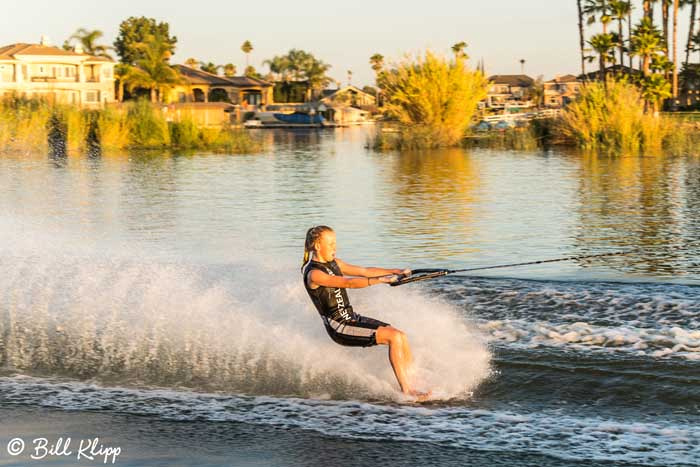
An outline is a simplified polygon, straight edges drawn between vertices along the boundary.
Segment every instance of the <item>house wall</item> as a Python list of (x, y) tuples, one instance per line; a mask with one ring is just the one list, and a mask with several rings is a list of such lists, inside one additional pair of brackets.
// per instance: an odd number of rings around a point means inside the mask
[(36, 97), (45, 98), (53, 102), (81, 105), (87, 107), (100, 107), (115, 100), (115, 95), (113, 69), (114, 62), (104, 62), (86, 63), (78, 57), (69, 56), (64, 59), (60, 57), (31, 57), (0, 62), (0, 97), (12, 95), (23, 96), (29, 98)]

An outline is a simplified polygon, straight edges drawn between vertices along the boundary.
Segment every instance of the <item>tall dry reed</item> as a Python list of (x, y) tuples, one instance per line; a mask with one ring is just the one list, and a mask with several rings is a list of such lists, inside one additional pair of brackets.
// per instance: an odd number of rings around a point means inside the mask
[(379, 81), (385, 100), (385, 112), (400, 123), (399, 137), (390, 139), (400, 148), (426, 148), (459, 145), (465, 136), (468, 128), (476, 112), (478, 103), (487, 96), (488, 82), (481, 72), (469, 70), (463, 57), (459, 56), (452, 59), (446, 59), (428, 51), (423, 56), (407, 57), (392, 68), (380, 74)]
[(625, 153), (644, 151), (651, 152), (662, 150), (666, 139), (672, 132), (675, 126), (667, 118), (646, 112), (642, 95), (637, 87), (624, 81), (616, 81), (611, 79), (604, 83), (596, 82), (588, 83), (582, 88), (580, 96), (564, 110), (558, 128), (559, 135), (565, 139), (573, 142), (585, 149), (602, 150)]

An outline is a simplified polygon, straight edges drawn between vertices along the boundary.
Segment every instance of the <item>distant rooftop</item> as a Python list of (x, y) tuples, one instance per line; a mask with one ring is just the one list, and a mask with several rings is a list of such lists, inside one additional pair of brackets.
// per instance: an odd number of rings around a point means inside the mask
[(17, 55), (53, 56), (76, 57), (82, 57), (87, 58), (92, 61), (112, 61), (104, 57), (97, 57), (86, 54), (60, 48), (54, 46), (38, 44), (17, 43), (6, 46), (0, 48), (0, 60), (16, 60)]
[(510, 85), (508, 86), (528, 87), (534, 85), (534, 79), (526, 75), (521, 74), (517, 75), (493, 75), (487, 79), (495, 84)]
[(238, 87), (257, 86), (268, 87), (273, 85), (264, 80), (246, 76), (236, 76), (230, 77), (222, 76), (211, 73), (188, 66), (184, 65), (176, 65), (181, 74), (192, 84), (202, 84), (216, 86), (234, 86)]
[(549, 83), (566, 83), (575, 82), (580, 81), (578, 80), (580, 79), (573, 75), (569, 74), (561, 76), (557, 76), (551, 80), (546, 82)]

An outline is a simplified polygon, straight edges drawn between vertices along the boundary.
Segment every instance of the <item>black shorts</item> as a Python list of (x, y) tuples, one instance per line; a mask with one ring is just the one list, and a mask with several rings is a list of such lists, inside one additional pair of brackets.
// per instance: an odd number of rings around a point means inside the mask
[(341, 345), (365, 347), (377, 345), (376, 338), (376, 331), (378, 327), (390, 325), (381, 321), (359, 315), (356, 315), (354, 319), (343, 322), (339, 322), (328, 318), (324, 318), (325, 327), (332, 340)]

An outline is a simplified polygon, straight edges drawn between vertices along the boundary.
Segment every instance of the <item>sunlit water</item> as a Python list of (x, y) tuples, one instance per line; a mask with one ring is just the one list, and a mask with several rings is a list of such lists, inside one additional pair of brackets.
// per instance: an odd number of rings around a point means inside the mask
[[(422, 444), (420, 464), (464, 464), (464, 458), (482, 464), (583, 465), (605, 460), (650, 465), (698, 465), (700, 450), (700, 160), (682, 158), (594, 158), (560, 151), (520, 152), (457, 149), (416, 153), (377, 153), (366, 149), (367, 129), (328, 132), (263, 132), (269, 151), (260, 155), (124, 154), (54, 159), (37, 155), (2, 156), (0, 166), (0, 416), (33, 416), (35, 410), (106, 417), (115, 437), (122, 416), (140, 415), (159, 423), (179, 422), (212, 434), (222, 422), (264, 446), (271, 465), (304, 465), (288, 452), (289, 445), (313, 444), (318, 460), (338, 457), (338, 441), (357, 448), (353, 466), (384, 459), (366, 441), (383, 441), (397, 465), (417, 462), (416, 443)], [(417, 384), (434, 389), (437, 399), (423, 405), (408, 404), (399, 394), (383, 348), (353, 349), (336, 346), (327, 336), (301, 285), (299, 270), (305, 229), (320, 222), (335, 227), (339, 256), (350, 263), (399, 267), (473, 267), (577, 255), (633, 250), (629, 255), (490, 271), (392, 288), (383, 286), (349, 292), (356, 310), (397, 326), (408, 334), (415, 355)], [(30, 427), (2, 423), (1, 444)], [(166, 446), (177, 437), (166, 429), (152, 444)], [(235, 452), (210, 461), (228, 465)]]

